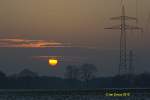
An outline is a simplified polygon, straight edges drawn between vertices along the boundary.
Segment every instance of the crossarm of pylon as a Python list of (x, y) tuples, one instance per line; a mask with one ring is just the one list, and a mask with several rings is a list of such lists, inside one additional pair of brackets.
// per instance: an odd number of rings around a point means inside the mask
[(133, 17), (125, 16), (125, 19), (128, 20), (133, 20), (137, 21), (137, 18)]
[(110, 20), (121, 20), (121, 16), (116, 16), (118, 17), (111, 17)]
[(105, 29), (109, 29), (120, 30), (121, 28), (121, 26), (119, 25), (115, 25), (115, 26), (104, 28)]
[(144, 30), (140, 27), (136, 26), (126, 25), (126, 29), (131, 30), (138, 30), (142, 31)]
[(125, 20), (133, 20), (137, 21), (137, 18), (133, 17), (125, 16), (116, 16), (118, 17), (113, 17), (109, 19), (112, 20), (122, 20), (120, 19), (125, 18)]

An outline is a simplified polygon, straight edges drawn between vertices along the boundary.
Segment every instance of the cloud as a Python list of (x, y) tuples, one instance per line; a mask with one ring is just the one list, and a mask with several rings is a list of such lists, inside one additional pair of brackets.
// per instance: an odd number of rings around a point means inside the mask
[(27, 36), (31, 36), (29, 34), (21, 33), (22, 34), (14, 33), (0, 33), (0, 38), (12, 38), (10, 39), (15, 38), (19, 38)]
[(37, 48), (52, 47), (69, 47), (72, 45), (69, 43), (64, 43), (52, 41), (42, 40), (34, 40), (30, 39), (16, 38), (4, 38), (0, 39), (0, 47), (16, 47), (31, 48)]

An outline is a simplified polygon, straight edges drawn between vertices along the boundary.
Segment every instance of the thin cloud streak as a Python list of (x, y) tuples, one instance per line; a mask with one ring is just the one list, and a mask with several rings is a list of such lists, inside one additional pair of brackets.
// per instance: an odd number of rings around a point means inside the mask
[(120, 48), (104, 48), (96, 46), (94, 46), (86, 44), (82, 43), (84, 44), (79, 44), (67, 43), (61, 42), (51, 41), (39, 39), (40, 40), (35, 39), (37, 40), (32, 39), (18, 38), (0, 38), (0, 47), (9, 47), (14, 48), (12, 47), (18, 48), (16, 47), (21, 48), (45, 48), (52, 47), (56, 48), (63, 47), (61, 48), (66, 47), (79, 48), (83, 48), (95, 50), (105, 50), (110, 49), (117, 50)]
[(40, 40), (25, 39), (21, 38), (2, 38), (4, 39), (0, 39), (0, 47), (15, 47), (30, 48), (37, 48), (52, 47), (69, 47), (72, 45), (69, 43), (64, 43), (52, 41)]

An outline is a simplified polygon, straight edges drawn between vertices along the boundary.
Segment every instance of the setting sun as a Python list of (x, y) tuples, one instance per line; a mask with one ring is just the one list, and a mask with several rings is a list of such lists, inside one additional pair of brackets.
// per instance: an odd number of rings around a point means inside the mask
[(49, 65), (54, 66), (56, 66), (58, 64), (58, 60), (56, 59), (49, 59)]

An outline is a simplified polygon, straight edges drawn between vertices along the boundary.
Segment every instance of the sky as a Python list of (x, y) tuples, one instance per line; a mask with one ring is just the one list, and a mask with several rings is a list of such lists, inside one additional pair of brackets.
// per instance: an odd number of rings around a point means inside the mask
[[(110, 30), (106, 30), (103, 28), (120, 24), (119, 21), (112, 21), (108, 18), (121, 15), (121, 0), (0, 0), (0, 56), (0, 69), (9, 74), (12, 74), (18, 72), (24, 68), (28, 68), (40, 74), (45, 75), (62, 76), (66, 66), (70, 64), (80, 65), (84, 63), (93, 63), (98, 67), (99, 71), (99, 75), (112, 75), (117, 73), (118, 64), (119, 58), (119, 38), (120, 36), (119, 31)], [(136, 14), (136, 0), (124, 0), (126, 12), (128, 16), (138, 17), (138, 25), (143, 28), (144, 32), (134, 31), (127, 31), (128, 43), (128, 50), (132, 49), (135, 53), (135, 58), (134, 62), (137, 70), (137, 72), (144, 71), (150, 71), (150, 65), (149, 61), (150, 53), (149, 54), (150, 47), (148, 47), (150, 40), (149, 41), (150, 25), (150, 6), (149, 8), (150, 0), (138, 0), (138, 4), (137, 15)], [(50, 67), (47, 63), (48, 56), (61, 56), (63, 60), (61, 62), (58, 67), (54, 69)], [(137, 24), (133, 21), (127, 23), (131, 25), (135, 25)], [(36, 59), (42, 56), (46, 57), (43, 59)]]

